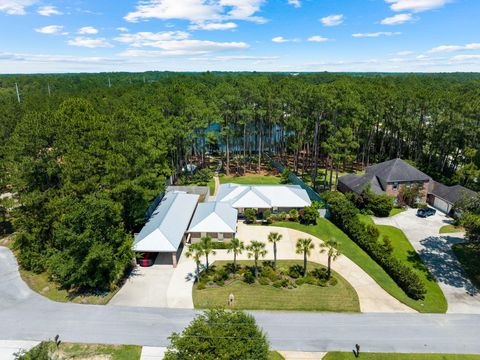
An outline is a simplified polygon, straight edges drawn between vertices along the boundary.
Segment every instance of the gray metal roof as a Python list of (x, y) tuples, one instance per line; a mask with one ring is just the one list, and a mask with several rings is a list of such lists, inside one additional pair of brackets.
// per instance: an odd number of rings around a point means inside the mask
[(205, 203), (202, 203), (198, 205), (188, 230), (188, 232), (209, 232), (232, 233), (236, 233), (238, 211), (229, 204), (228, 203), (214, 202), (209, 202)]
[(448, 186), (438, 182), (432, 181), (430, 186), (429, 193), (444, 200), (453, 205), (458, 201), (462, 199), (463, 196), (475, 196), (477, 193), (460, 185)]
[(367, 167), (365, 171), (369, 174), (373, 174), (378, 177), (380, 181), (387, 183), (395, 182), (424, 181), (429, 181), (431, 178), (427, 175), (406, 162), (400, 158), (396, 158), (391, 160)]
[(200, 195), (190, 194), (182, 192), (168, 192), (164, 197), (151, 216), (149, 220), (135, 238), (133, 248), (135, 251), (148, 252), (176, 252), (188, 227)]

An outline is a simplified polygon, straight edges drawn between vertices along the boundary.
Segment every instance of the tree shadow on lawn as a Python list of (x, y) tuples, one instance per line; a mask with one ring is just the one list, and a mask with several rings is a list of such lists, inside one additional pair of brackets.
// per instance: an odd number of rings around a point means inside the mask
[(430, 236), (419, 242), (424, 248), (419, 253), (419, 255), (437, 281), (458, 288), (463, 288), (468, 294), (472, 296), (478, 293), (479, 291), (469, 280), (455, 256), (451, 248), (455, 244), (465, 242), (462, 238), (451, 236)]

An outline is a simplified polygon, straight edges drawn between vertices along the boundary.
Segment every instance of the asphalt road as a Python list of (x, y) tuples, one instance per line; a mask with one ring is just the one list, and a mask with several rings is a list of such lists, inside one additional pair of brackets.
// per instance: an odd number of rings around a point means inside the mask
[[(252, 312), (260, 325), (266, 332), (273, 348), (279, 350), (302, 351), (320, 351), (341, 350), (350, 351), (356, 343), (360, 344), (362, 351), (397, 352), (480, 353), (480, 315), (367, 314), (346, 314), (291, 312)], [(172, 331), (180, 331), (190, 322), (195, 313), (193, 310), (121, 307), (55, 303), (42, 297), (28, 289), (19, 276), (15, 259), (9, 250), (0, 246), (0, 340), (40, 340), (52, 338), (57, 334), (65, 341), (144, 345), (149, 346), (168, 346), (168, 337)]]

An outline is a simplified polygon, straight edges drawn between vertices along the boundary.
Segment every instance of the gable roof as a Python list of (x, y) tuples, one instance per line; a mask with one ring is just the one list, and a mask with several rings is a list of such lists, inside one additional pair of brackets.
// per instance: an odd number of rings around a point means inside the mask
[(299, 208), (312, 205), (310, 199), (306, 191), (297, 185), (243, 185), (231, 183), (221, 185), (216, 198), (217, 202), (226, 202), (236, 208), (258, 208), (262, 209), (275, 207), (282, 208)]
[(202, 203), (198, 205), (188, 230), (188, 232), (211, 232), (232, 233), (236, 233), (238, 211), (229, 204), (228, 203), (214, 202), (209, 202), (205, 203)]
[(460, 185), (448, 186), (438, 182), (432, 181), (430, 186), (429, 193), (446, 201), (453, 205), (458, 201), (462, 199), (463, 196), (475, 196), (477, 193)]
[(397, 158), (370, 166), (366, 168), (366, 173), (373, 174), (378, 177), (380, 181), (387, 183), (395, 182), (424, 181), (429, 181), (431, 178), (427, 175), (406, 162), (399, 158)]
[(188, 227), (200, 195), (190, 194), (182, 192), (168, 192), (164, 197), (138, 235), (136, 235), (133, 247), (134, 251), (155, 252), (176, 252)]
[(373, 174), (365, 174), (361, 175), (353, 174), (349, 174), (338, 178), (338, 182), (345, 185), (351, 191), (361, 194), (367, 187), (370, 184), (371, 191), (378, 195), (386, 193), (382, 187), (382, 186), (377, 177)]

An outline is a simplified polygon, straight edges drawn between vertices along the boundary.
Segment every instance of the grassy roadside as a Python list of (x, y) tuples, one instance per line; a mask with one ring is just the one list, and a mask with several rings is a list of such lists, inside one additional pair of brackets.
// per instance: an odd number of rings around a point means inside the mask
[[(120, 287), (112, 291), (95, 294), (81, 294), (68, 291), (59, 287), (56, 283), (51, 281), (46, 273), (41, 273), (39, 274), (20, 268), (18, 269), (23, 280), (32, 290), (53, 301), (62, 302), (71, 302), (85, 304), (91, 304), (102, 305), (107, 304), (120, 288)], [(4, 246), (10, 249), (15, 255), (15, 249), (13, 249), (13, 242), (11, 237), (0, 240), (0, 246)]]
[(404, 208), (399, 208), (395, 207), (393, 208), (392, 209), (389, 214), (389, 217), (391, 217), (403, 212), (407, 210)]
[[(368, 360), (438, 360), (480, 360), (480, 355), (447, 354), (417, 354), (395, 353), (374, 353), (362, 352), (358, 358)], [(343, 360), (356, 359), (353, 352), (329, 352), (322, 360)]]
[[(337, 285), (324, 287), (305, 284), (293, 289), (276, 288), (271, 285), (248, 284), (239, 280), (227, 285), (199, 290), (194, 285), (193, 292), (193, 302), (195, 308), (200, 309), (226, 307), (228, 298), (231, 293), (235, 296), (235, 308), (243, 310), (280, 310), (354, 312), (360, 312), (359, 300), (355, 290), (346, 280), (334, 271), (333, 275), (338, 281)], [(288, 267), (295, 264), (303, 264), (303, 261), (293, 260), (278, 260), (277, 267)], [(324, 266), (309, 261), (309, 269), (319, 268)], [(220, 267), (231, 261), (216, 261), (215, 265)], [(238, 264), (253, 265), (253, 261), (239, 261)]]
[(366, 253), (344, 233), (332, 223), (324, 218), (320, 218), (316, 225), (306, 225), (290, 222), (281, 222), (272, 224), (275, 226), (290, 228), (308, 233), (323, 240), (336, 239), (339, 244), (339, 250), (347, 257), (358, 265), (368, 274), (386, 291), (391, 295), (403, 303), (420, 312), (431, 312), (442, 313), (447, 310), (441, 306), (436, 302), (427, 304), (421, 300), (414, 300), (410, 298), (404, 293), (384, 270)]

